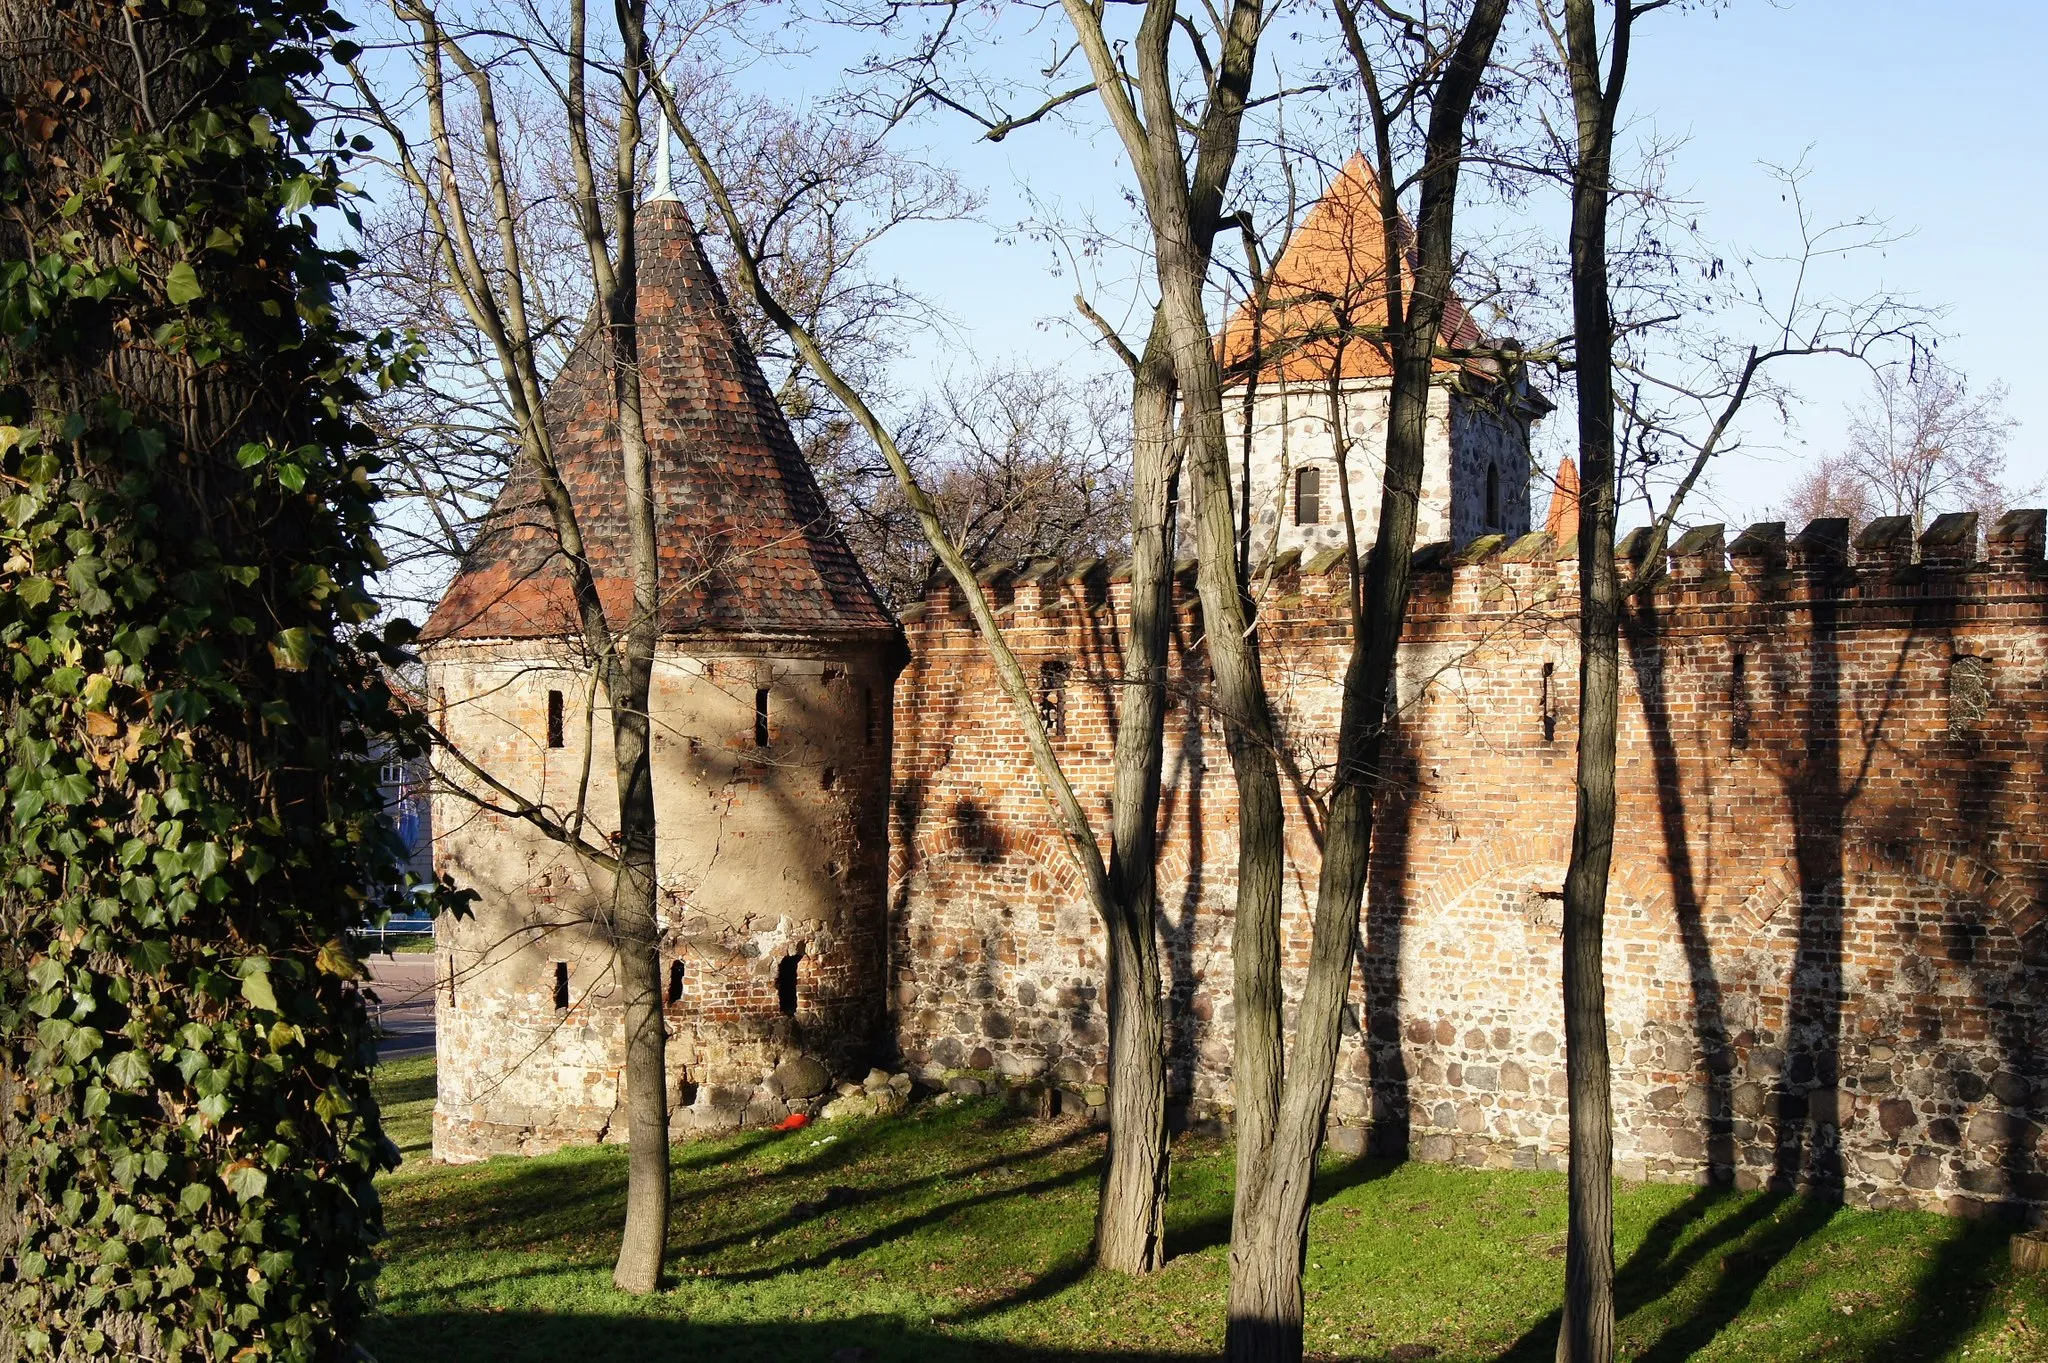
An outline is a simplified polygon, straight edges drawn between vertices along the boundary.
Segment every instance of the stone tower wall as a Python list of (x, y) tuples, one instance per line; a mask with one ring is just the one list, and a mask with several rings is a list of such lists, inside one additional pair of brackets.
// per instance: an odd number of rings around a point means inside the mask
[[(654, 672), (653, 705), (663, 983), (668, 989), (670, 1105), (680, 1133), (773, 1123), (823, 1090), (828, 1073), (860, 1075), (886, 1040), (880, 1032), (885, 963), (884, 910), (892, 662), (878, 649), (752, 642), (665, 651)], [(480, 894), (472, 918), (439, 924), (437, 1157), (459, 1159), (625, 1137), (622, 1022), (604, 923), (609, 880), (601, 864), (564, 846), (512, 812), (517, 802), (444, 759), (435, 813), (437, 868)], [(428, 686), (451, 742), (504, 786), (565, 820), (583, 798), (589, 842), (604, 847), (617, 815), (607, 711), (589, 708), (589, 671), (534, 643), (447, 642), (429, 652)], [(563, 695), (562, 747), (549, 748), (549, 692)], [(768, 692), (768, 745), (756, 745), (756, 692)]]
[[(2048, 909), (2048, 574), (2039, 512), (2008, 515), (1977, 563), (1974, 528), (1943, 520), (1915, 555), (1896, 527), (1865, 537), (1852, 565), (1837, 522), (1794, 539), (1758, 526), (1725, 552), (1719, 530), (1690, 534), (1628, 619), (1624, 649), (1619, 820), (1606, 939), (1618, 1165), (1627, 1176), (1836, 1188), (1864, 1205), (2048, 1209), (2048, 935), (2035, 928)], [(1334, 1145), (1493, 1167), (1560, 1167), (1565, 1146), (1558, 900), (1571, 836), (1576, 695), (1576, 563), (1538, 535), (1427, 551), (1400, 663), (1396, 723), (1331, 1124)], [(1101, 932), (1052, 831), (1021, 740), (963, 615), (943, 590), (905, 621), (914, 657), (899, 681), (891, 889), (892, 1009), (905, 1060), (927, 1078), (1044, 1083), (1076, 1103), (1099, 1103), (1105, 1053)], [(1183, 587), (1165, 780), (1161, 945), (1171, 1004), (1171, 1083), (1195, 1116), (1228, 1112), (1236, 791), (1201, 673), (1192, 587)], [(1062, 758), (1089, 808), (1107, 815), (1112, 683), (1124, 585), (1088, 572), (995, 579), (1019, 656), (1049, 681)], [(1313, 783), (1328, 769), (1346, 650), (1344, 569), (1283, 557), (1261, 595), (1263, 652), (1293, 767)], [(1317, 866), (1313, 800), (1290, 799), (1285, 951), (1291, 989), (1298, 987)]]

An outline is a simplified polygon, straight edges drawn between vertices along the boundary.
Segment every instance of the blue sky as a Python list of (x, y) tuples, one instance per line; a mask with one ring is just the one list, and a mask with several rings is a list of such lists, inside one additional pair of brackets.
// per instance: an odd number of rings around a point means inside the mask
[[(1853, 297), (1881, 287), (1945, 310), (1940, 355), (1979, 383), (2006, 382), (2022, 424), (2009, 449), (2015, 482), (2048, 481), (2048, 422), (2029, 418), (2030, 366), (2048, 307), (2048, 278), (2038, 260), (2047, 213), (2038, 53), (2048, 44), (2048, 5), (1987, 0), (1956, 8), (1892, 0), (1738, 0), (1720, 13), (1664, 10), (1641, 24), (1627, 102), (1633, 116), (1685, 141), (1670, 178), (1674, 189), (1698, 203), (1708, 233), (1723, 242), (1784, 244), (1791, 221), (1761, 163), (1809, 162), (1808, 197), (1819, 220), (1880, 217), (1904, 238), (1836, 275), (1834, 289)], [(1091, 103), (1067, 129), (1027, 129), (999, 145), (973, 141), (960, 126), (931, 128), (932, 150), (988, 196), (981, 222), (913, 229), (889, 244), (882, 263), (918, 288), (952, 319), (946, 335), (915, 340), (905, 358), (907, 380), (962, 364), (963, 353), (1099, 368), (1082, 335), (1053, 319), (1071, 317), (1072, 279), (1053, 277), (1048, 247), (1000, 232), (1028, 214), (1025, 191), (1073, 210), (1114, 203), (1121, 187), (1112, 144)], [(1748, 450), (1726, 461), (1701, 512), (1737, 523), (1769, 514), (1800, 462), (1839, 445), (1845, 405), (1859, 397), (1866, 376), (1846, 362), (1811, 361), (1788, 374), (1801, 398), (1792, 430), (1757, 427)]]

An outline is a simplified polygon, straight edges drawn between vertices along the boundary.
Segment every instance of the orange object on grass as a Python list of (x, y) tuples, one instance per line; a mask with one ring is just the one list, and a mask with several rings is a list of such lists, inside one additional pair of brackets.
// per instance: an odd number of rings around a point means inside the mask
[(794, 1131), (802, 1128), (810, 1122), (810, 1117), (802, 1113), (792, 1113), (774, 1126), (773, 1130), (780, 1132)]

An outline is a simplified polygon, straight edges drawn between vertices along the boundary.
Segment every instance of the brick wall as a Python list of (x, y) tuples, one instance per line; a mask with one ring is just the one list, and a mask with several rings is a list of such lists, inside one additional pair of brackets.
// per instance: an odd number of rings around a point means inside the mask
[[(1794, 538), (1757, 526), (1726, 547), (1717, 528), (1688, 535), (1628, 621), (1624, 651), (1619, 822), (1606, 939), (1618, 1165), (1626, 1176), (1830, 1187), (1863, 1204), (2048, 1210), (2048, 934), (2033, 930), (2048, 907), (2043, 745), (2048, 731), (2048, 587), (2040, 512), (2004, 517), (1977, 561), (1975, 525), (1946, 517), (1915, 547), (1898, 523), (1879, 522), (1850, 549), (1841, 523), (1820, 523)], [(1559, 1168), (1565, 1147), (1558, 899), (1570, 843), (1576, 706), (1575, 563), (1541, 535), (1427, 551), (1397, 679), (1399, 705), (1331, 1127), (1334, 1144), (1478, 1165)], [(1052, 832), (1019, 734), (963, 615), (943, 590), (905, 621), (914, 657), (898, 684), (892, 847), (890, 1000), (906, 1061), (933, 1080), (973, 1069), (1099, 1103), (1105, 1053), (1101, 933)], [(1195, 1115), (1228, 1111), (1235, 786), (1204, 692), (1193, 591), (1184, 587), (1168, 738), (1161, 931), (1176, 1095)], [(1058, 748), (1089, 809), (1106, 815), (1121, 584), (1098, 566), (996, 579), (1014, 644), (1029, 669), (1064, 663)], [(1262, 590), (1262, 646), (1293, 769), (1313, 788), (1330, 760), (1345, 652), (1343, 565), (1286, 556)], [(1298, 984), (1317, 865), (1313, 799), (1290, 799), (1286, 939), (1291, 986)]]

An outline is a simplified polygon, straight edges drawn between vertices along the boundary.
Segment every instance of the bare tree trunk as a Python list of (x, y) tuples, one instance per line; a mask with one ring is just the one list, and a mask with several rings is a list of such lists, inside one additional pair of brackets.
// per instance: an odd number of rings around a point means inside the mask
[(603, 229), (582, 108), (582, 4), (572, 9), (571, 143), (577, 170), (579, 214), (602, 302), (620, 443), (633, 596), (632, 616), (618, 638), (623, 647), (611, 700), (615, 771), (619, 796), (620, 868), (613, 887), (610, 928), (623, 1012), (629, 1151), (628, 1205), (613, 1280), (622, 1291), (645, 1294), (659, 1287), (670, 1213), (667, 1083), (657, 928), (656, 812), (651, 769), (650, 679), (659, 635), (659, 571), (651, 464), (643, 411), (637, 323), (637, 153), (641, 138), (639, 111), (645, 71), (644, 0), (618, 0), (618, 25), (628, 56), (622, 66), (616, 156), (611, 194), (618, 253), (614, 265)]
[[(1239, 1016), (1237, 1193), (1233, 1219), (1227, 1358), (1233, 1363), (1293, 1363), (1301, 1358), (1304, 1308), (1302, 1278), (1311, 1192), (1331, 1093), (1372, 842), (1373, 804), (1385, 737), (1385, 708), (1407, 605), (1423, 475), (1433, 364), (1451, 281), (1454, 209), (1466, 119), (1504, 18), (1508, 0), (1481, 0), (1464, 27), (1431, 106), (1416, 232), (1416, 267), (1413, 291), (1404, 288), (1399, 267), (1407, 248), (1391, 188), (1381, 203), (1392, 376), (1379, 526), (1362, 585), (1355, 534), (1350, 535), (1354, 641), (1345, 680), (1338, 738), (1338, 758), (1292, 1064), (1282, 1071), (1280, 972), (1281, 942), (1277, 914), (1254, 935), (1240, 914), (1235, 941)], [(1379, 175), (1384, 186), (1397, 184), (1374, 73), (1349, 10), (1339, 9), (1379, 124)], [(1247, 1019), (1246, 985), (1262, 1017)], [(1247, 1054), (1255, 1065), (1245, 1083)]]
[(1000, 682), (1014, 709), (1065, 843), (1108, 934), (1110, 968), (1111, 1137), (1098, 1216), (1097, 1262), (1122, 1272), (1149, 1272), (1164, 1263), (1163, 1220), (1168, 1181), (1163, 1003), (1156, 931), (1156, 861), (1166, 655), (1172, 617), (1171, 585), (1175, 472), (1172, 367), (1158, 322), (1144, 357), (1124, 356), (1133, 369), (1136, 391), (1133, 527), (1132, 618), (1115, 756), (1113, 865), (1105, 863), (1087, 815), (1062, 768), (1026, 677), (975, 574), (882, 420), (769, 288), (722, 178), (684, 119), (670, 88), (658, 79), (652, 84), (726, 227), (743, 283), (770, 321), (791, 340), (797, 353), (875, 442), (895, 476), (933, 551), (963, 595)]
[(1153, 1272), (1164, 1264), (1164, 1218), (1169, 1180), (1164, 1006), (1157, 935), (1157, 824), (1161, 792), (1165, 698), (1171, 623), (1176, 454), (1173, 374), (1163, 317), (1156, 314), (1147, 348), (1134, 366), (1131, 606), (1124, 642), (1124, 680), (1120, 690), (1114, 760), (1113, 829), (1105, 920), (1109, 947), (1110, 1107), (1109, 1146), (1096, 1222), (1095, 1257), (1099, 1266), (1126, 1273)]
[(1604, 919), (1614, 835), (1620, 586), (1615, 566), (1616, 461), (1612, 372), (1614, 335), (1610, 304), (1606, 237), (1615, 115), (1626, 72), (1633, 13), (1631, 0), (1615, 0), (1611, 35), (1611, 70), (1603, 77), (1594, 0), (1566, 0), (1564, 46), (1577, 119), (1578, 153), (1572, 184), (1571, 262), (1579, 432), (1580, 504), (1580, 727), (1574, 836), (1564, 889), (1562, 963), (1569, 1115), (1568, 1226), (1565, 1305), (1556, 1356), (1560, 1363), (1606, 1363), (1614, 1357), (1613, 1206), (1610, 1071), (1602, 958)]

